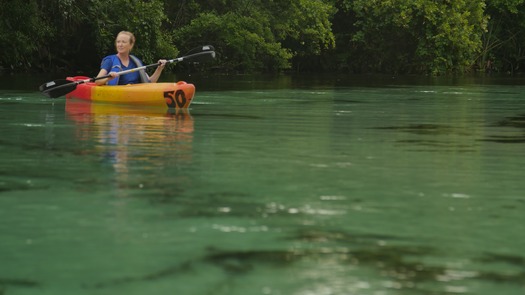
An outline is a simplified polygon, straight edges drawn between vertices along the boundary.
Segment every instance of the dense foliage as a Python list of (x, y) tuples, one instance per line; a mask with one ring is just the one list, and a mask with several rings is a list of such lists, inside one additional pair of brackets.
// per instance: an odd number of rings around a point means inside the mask
[(230, 73), (294, 70), (299, 71), (344, 71), (358, 73), (416, 73), (431, 74), (458, 73), (478, 70), (517, 72), (525, 68), (525, 0), (281, 0), (32, 0), (1, 0), (0, 5), (0, 69), (5, 72), (24, 71), (81, 71), (96, 72), (102, 57), (114, 52), (114, 37), (120, 30), (128, 30), (135, 33), (137, 40), (133, 53), (149, 64), (160, 58), (173, 58), (199, 45), (213, 44), (218, 54), (217, 62), (207, 68)]

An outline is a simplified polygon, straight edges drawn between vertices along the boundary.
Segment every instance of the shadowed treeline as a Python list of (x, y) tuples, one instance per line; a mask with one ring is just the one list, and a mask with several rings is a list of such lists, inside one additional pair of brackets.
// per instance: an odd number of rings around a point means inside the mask
[(215, 65), (200, 69), (230, 73), (294, 71), (298, 72), (325, 71), (334, 72), (404, 74), (408, 73), (427, 74), (461, 73), (473, 71), (518, 73), (524, 66), (525, 59), (521, 47), (525, 40), (524, 3), (520, 0), (465, 0), (445, 1), (405, 0), (386, 1), (368, 0), (205, 1), (201, 0), (177, 1), (158, 0), (146, 1), (109, 0), (105, 1), (35, 0), (24, 1), (7, 0), (0, 2), (0, 72), (43, 71), (94, 72), (103, 56), (113, 53), (113, 39), (120, 30), (133, 31), (138, 39), (133, 52), (149, 64), (161, 58), (173, 58), (199, 45), (213, 44), (219, 54)]

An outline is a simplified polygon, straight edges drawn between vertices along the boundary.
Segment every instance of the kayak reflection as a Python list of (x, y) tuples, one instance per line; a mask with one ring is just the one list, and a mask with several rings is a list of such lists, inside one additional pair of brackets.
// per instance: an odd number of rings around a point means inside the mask
[(168, 169), (178, 165), (189, 164), (192, 160), (194, 123), (188, 109), (144, 108), (105, 104), (98, 104), (72, 99), (67, 99), (65, 108), (67, 118), (75, 122), (77, 126), (75, 136), (81, 144), (85, 144), (86, 148), (81, 149), (87, 154), (94, 153), (114, 168), (119, 185), (142, 186), (143, 179), (150, 173), (155, 173), (163, 169)]

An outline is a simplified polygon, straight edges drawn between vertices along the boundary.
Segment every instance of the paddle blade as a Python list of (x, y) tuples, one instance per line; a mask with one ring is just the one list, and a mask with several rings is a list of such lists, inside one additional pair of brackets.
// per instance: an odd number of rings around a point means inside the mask
[(194, 53), (207, 52), (213, 51), (215, 50), (213, 46), (211, 45), (205, 45), (203, 46), (197, 47), (193, 49), (186, 53), (186, 56), (196, 54)]
[(78, 84), (75, 82), (70, 81), (65, 79), (60, 79), (58, 80), (57, 80), (42, 84), (39, 88), (40, 91), (45, 95), (50, 98), (56, 98), (64, 95), (76, 89), (76, 88)]
[(215, 59), (215, 51), (205, 51), (197, 53), (182, 57), (182, 61), (202, 62), (207, 62), (211, 61)]

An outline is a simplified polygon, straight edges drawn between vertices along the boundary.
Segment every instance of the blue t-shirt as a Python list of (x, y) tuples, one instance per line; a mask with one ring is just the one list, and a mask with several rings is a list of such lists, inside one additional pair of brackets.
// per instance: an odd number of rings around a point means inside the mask
[[(119, 76), (118, 86), (119, 85), (134, 84), (141, 83), (140, 75), (138, 71), (129, 73)], [(108, 73), (111, 72), (114, 66), (113, 61), (113, 56), (106, 56), (103, 60), (101, 64), (101, 69), (105, 69)], [(120, 63), (121, 71), (125, 71), (137, 67), (136, 63), (130, 58), (129, 63), (127, 67)], [(119, 71), (114, 69), (113, 71)]]

